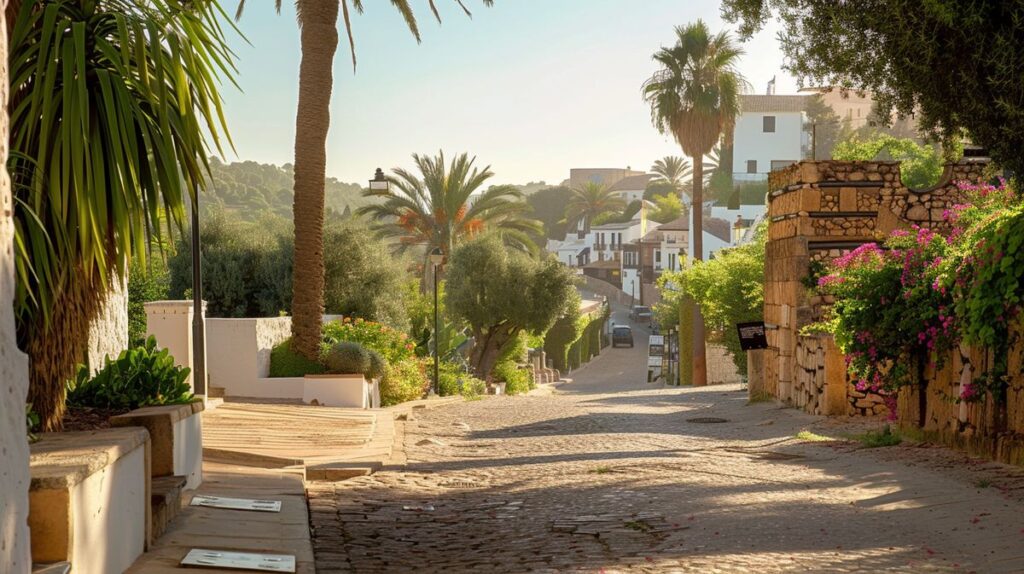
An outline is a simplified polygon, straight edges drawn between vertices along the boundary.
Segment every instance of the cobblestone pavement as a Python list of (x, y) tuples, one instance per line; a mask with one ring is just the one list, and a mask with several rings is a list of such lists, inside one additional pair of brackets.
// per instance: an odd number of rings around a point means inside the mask
[[(831, 436), (857, 430), (850, 423), (816, 418), (770, 404), (746, 405), (746, 394), (735, 386), (686, 389), (655, 387), (643, 382), (644, 349), (610, 349), (575, 375), (577, 380), (548, 396), (496, 397), (426, 411), (404, 425), (407, 465), (346, 481), (308, 484), (318, 572), (979, 572), (1024, 572), (1024, 478), (1019, 469), (970, 460), (942, 448), (920, 445), (867, 450), (850, 441), (814, 442), (795, 438), (804, 429)], [(712, 417), (726, 422), (697, 422)]]

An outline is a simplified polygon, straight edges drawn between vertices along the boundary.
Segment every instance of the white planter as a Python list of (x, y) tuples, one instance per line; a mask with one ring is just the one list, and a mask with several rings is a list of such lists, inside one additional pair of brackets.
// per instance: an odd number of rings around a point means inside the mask
[(490, 389), (494, 395), (505, 395), (506, 383), (504, 382), (495, 382), (497, 383), (492, 383)]
[(371, 393), (370, 385), (362, 375), (306, 375), (304, 379), (303, 402), (310, 403), (314, 401), (321, 406), (356, 408), (371, 408)]
[(196, 489), (202, 483), (202, 418), (200, 413), (204, 410), (204, 403), (198, 401), (189, 404), (146, 407), (134, 410), (128, 413), (112, 417), (110, 421), (113, 427), (143, 427), (148, 430), (151, 442), (150, 463), (151, 476), (156, 477), (176, 475), (187, 477), (186, 490)]

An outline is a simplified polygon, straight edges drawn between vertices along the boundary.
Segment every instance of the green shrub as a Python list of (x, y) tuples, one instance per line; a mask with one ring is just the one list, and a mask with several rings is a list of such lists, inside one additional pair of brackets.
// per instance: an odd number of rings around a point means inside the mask
[(527, 369), (521, 369), (513, 362), (508, 360), (497, 363), (492, 372), (492, 376), (496, 381), (505, 382), (505, 393), (511, 395), (523, 393), (527, 392), (535, 387), (531, 372)]
[(107, 357), (101, 370), (93, 377), (87, 366), (81, 366), (75, 379), (68, 382), (67, 401), (69, 405), (122, 410), (130, 410), (146, 406), (187, 403), (193, 400), (193, 395), (186, 381), (190, 372), (189, 368), (175, 366), (174, 359), (166, 349), (157, 350), (155, 337), (150, 336), (142, 346), (125, 350), (114, 361)]
[(273, 378), (280, 377), (300, 377), (310, 374), (323, 374), (326, 370), (324, 366), (316, 361), (312, 361), (290, 350), (290, 338), (273, 348), (271, 352), (269, 376)]
[(383, 376), (387, 365), (387, 362), (379, 352), (372, 350), (368, 350), (369, 358), (369, 367), (365, 373), (366, 379), (378, 379)]
[(357, 343), (368, 349), (378, 351), (388, 363), (396, 363), (415, 356), (415, 345), (406, 334), (380, 323), (345, 317), (341, 320), (328, 322), (323, 325), (323, 344), (328, 347), (342, 341)]
[(371, 370), (371, 360), (369, 351), (360, 344), (346, 341), (342, 341), (334, 344), (323, 354), (322, 361), (328, 372), (335, 374), (365, 374)]
[(429, 388), (429, 380), (426, 375), (423, 362), (415, 357), (394, 363), (388, 363), (384, 371), (384, 375), (380, 382), (381, 406), (389, 406), (422, 398)]
[(449, 362), (442, 362), (439, 367), (439, 395), (444, 396), (451, 396), (460, 395), (469, 398), (478, 397), (486, 392), (486, 383), (463, 370), (460, 366)]

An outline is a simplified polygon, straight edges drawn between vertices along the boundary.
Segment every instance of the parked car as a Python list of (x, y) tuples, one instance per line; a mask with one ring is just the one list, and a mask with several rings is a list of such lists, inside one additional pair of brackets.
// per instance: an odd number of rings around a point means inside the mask
[(626, 346), (627, 344), (630, 348), (634, 347), (634, 342), (631, 328), (627, 326), (617, 326), (619, 325), (613, 327), (612, 334), (612, 346), (617, 347), (621, 345)]
[(631, 320), (638, 322), (649, 322), (653, 319), (653, 314), (649, 306), (637, 306), (633, 306), (629, 316)]

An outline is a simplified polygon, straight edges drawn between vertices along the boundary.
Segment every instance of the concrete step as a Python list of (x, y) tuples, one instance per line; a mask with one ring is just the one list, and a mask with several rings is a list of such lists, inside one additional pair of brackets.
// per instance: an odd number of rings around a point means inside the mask
[(225, 388), (223, 387), (209, 386), (207, 390), (207, 398), (225, 398)]
[(187, 477), (172, 475), (173, 476), (153, 477), (151, 483), (151, 521), (152, 535), (154, 540), (158, 539), (165, 531), (168, 525), (174, 520), (181, 508), (181, 495), (187, 481)]

